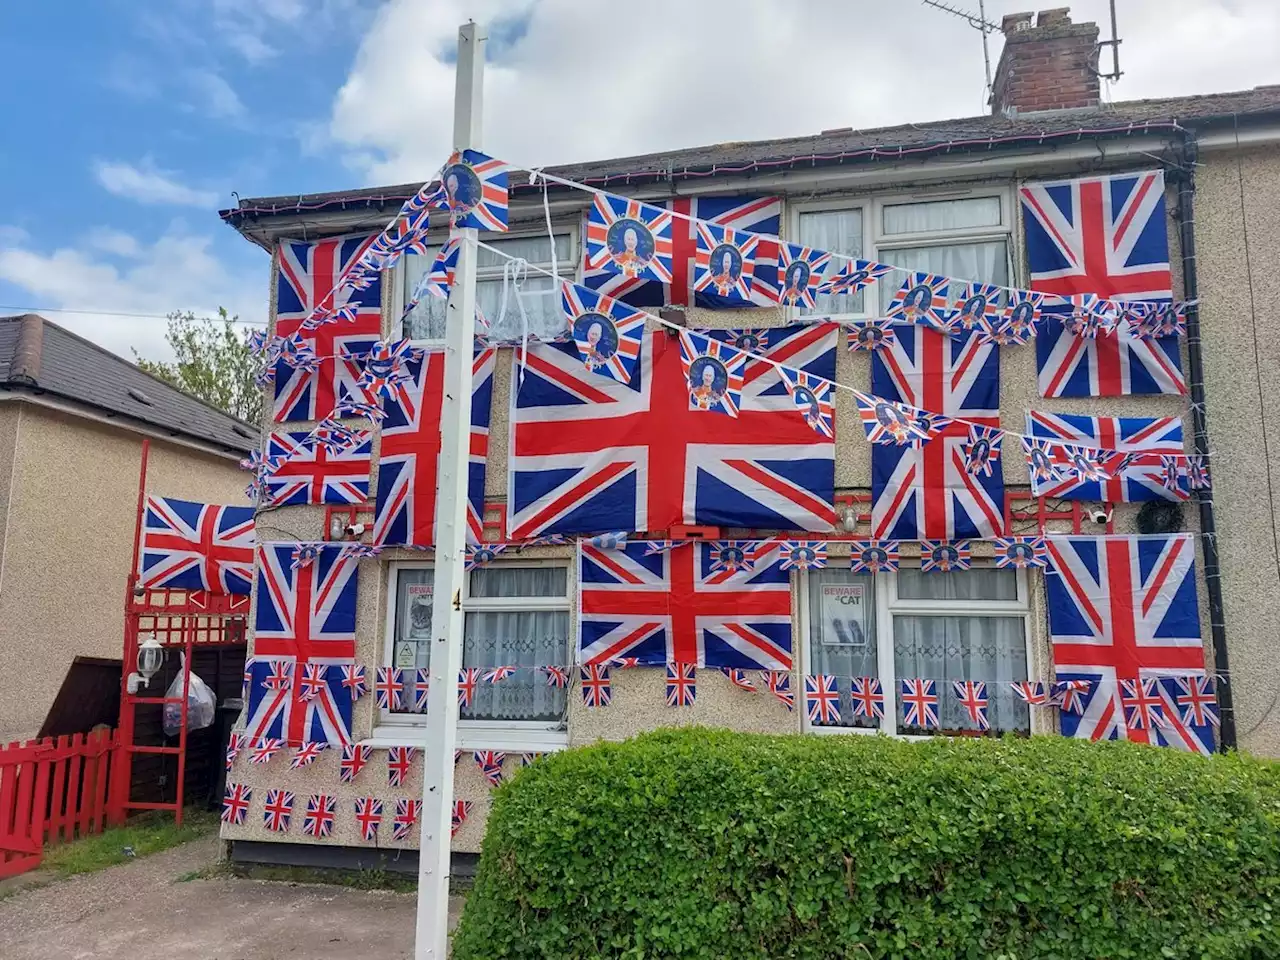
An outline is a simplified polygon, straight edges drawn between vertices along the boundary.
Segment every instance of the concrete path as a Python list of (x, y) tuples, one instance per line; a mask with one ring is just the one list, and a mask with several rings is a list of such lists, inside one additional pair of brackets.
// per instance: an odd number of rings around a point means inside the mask
[[(411, 957), (415, 914), (414, 894), (356, 891), (332, 886), (291, 884), (227, 877), (178, 881), (184, 876), (208, 867), (217, 856), (217, 840), (211, 837), (104, 871), (56, 881), (47, 886), (21, 892), (0, 902), (0, 955), (6, 960), (273, 960), (280, 958), (323, 960), (375, 957), (379, 960), (406, 960)], [(461, 901), (452, 897), (451, 914), (455, 922)]]

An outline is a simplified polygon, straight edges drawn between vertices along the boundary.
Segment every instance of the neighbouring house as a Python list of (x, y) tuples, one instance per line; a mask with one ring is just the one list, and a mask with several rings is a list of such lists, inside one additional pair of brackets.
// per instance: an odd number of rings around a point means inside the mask
[[(1062, 278), (1104, 284), (1103, 297), (1196, 300), (1187, 336), (1104, 344), (1053, 320), (1033, 343), (996, 345), (905, 327), (895, 353), (846, 349), (845, 338), (885, 313), (902, 277), (797, 309), (690, 289), (699, 259), (723, 234), (697, 239), (687, 220), (676, 220), (668, 286), (603, 278), (604, 288), (677, 324), (834, 377), (840, 385), (1019, 431), (1093, 429), (1093, 444), (1115, 450), (1154, 429), (1177, 450), (1211, 456), (1212, 490), (1190, 489), (1177, 456), (1165, 497), (1157, 474), (1104, 473), (1094, 484), (1035, 489), (1018, 441), (1009, 437), (991, 475), (948, 467), (967, 437), (919, 455), (868, 443), (850, 392), (834, 395), (834, 444), (800, 428), (770, 455), (721, 413), (687, 414), (676, 343), (651, 321), (634, 390), (586, 372), (571, 347), (546, 343), (566, 328), (560, 300), (543, 271), (599, 288), (602, 275), (584, 260), (592, 195), (552, 183), (545, 189), (512, 171), (509, 232), (481, 234), (486, 244), (533, 265), (517, 308), (500, 253), (480, 250), (478, 297), (497, 355), (479, 354), (473, 408), (473, 472), (485, 467), (472, 521), (490, 542), (523, 541), (472, 570), (465, 589), (464, 686), (455, 797), (470, 804), (454, 838), (455, 854), (478, 852), (490, 800), (484, 766), (513, 773), (528, 756), (677, 723), (783, 733), (974, 734), (950, 682), (984, 681), (993, 732), (1093, 731), (1203, 749), (1219, 743), (1280, 757), (1280, 662), (1274, 654), (1280, 611), (1273, 406), (1280, 391), (1280, 329), (1266, 309), (1280, 288), (1280, 88), (1102, 104), (1097, 71), (1098, 28), (1057, 10), (1008, 17), (990, 115), (782, 140), (730, 143), (548, 169), (557, 177), (740, 230), (778, 234), (785, 242), (969, 282), (1075, 293)], [(421, 762), (388, 751), (421, 742), (423, 718), (414, 703), (430, 637), (431, 555), (415, 549), (389, 548), (360, 560), (349, 653), (382, 688), (350, 705), (350, 738), (370, 753), (329, 750), (298, 770), (283, 759), (233, 768), (249, 815), (223, 827), (237, 857), (352, 863), (374, 847), (416, 847), (390, 838), (397, 802), (421, 796)], [(272, 256), (275, 331), (291, 333), (420, 183), (307, 195), (244, 199), (221, 218)], [(1068, 565), (1082, 578), (1101, 576), (1112, 605), (1079, 613), (1082, 646), (1099, 633), (1130, 659), (1107, 666), (1111, 691), (1076, 715), (1024, 702), (1010, 684), (1079, 675), (1050, 635), (1045, 571), (997, 567), (992, 533), (1187, 534), (1181, 556), (1110, 540)], [(442, 225), (425, 254), (407, 256), (354, 298), (357, 321), (321, 326), (313, 342), (329, 371), (304, 375), (281, 368), (262, 432), (309, 431), (360, 372), (340, 351), (405, 336), (429, 352), (422, 377), (437, 377), (445, 301), (411, 297), (448, 235)], [(713, 539), (786, 535), (828, 543), (826, 568), (786, 571), (761, 592), (730, 597), (754, 614), (714, 609), (708, 622), (674, 621), (645, 600), (717, 584), (742, 587), (732, 555), (694, 547), (613, 552), (587, 544), (527, 543), (534, 535), (606, 533), (593, 519), (625, 515), (632, 538), (668, 539), (684, 500)], [(346, 520), (372, 528), (378, 496), (409, 498), (427, 516), (393, 521), (430, 526), (432, 461), (416, 491), (406, 477), (406, 411), (398, 405), (349, 470), (369, 486), (332, 497), (304, 497), (271, 512), (279, 541), (343, 539)], [(1146, 644), (1179, 668), (1216, 675), (1224, 727), (1152, 726), (1156, 713), (1123, 714), (1117, 679), (1136, 674)], [(730, 669), (612, 668), (608, 706), (586, 706), (577, 665), (607, 650), (650, 655), (664, 644), (674, 665), (703, 656)], [(972, 537), (973, 569), (923, 574), (918, 540)], [(787, 387), (764, 365), (746, 371), (742, 412), (791, 410)], [(900, 542), (900, 571), (854, 572), (848, 536)], [(941, 723), (907, 722), (901, 680), (936, 678)], [(838, 714), (806, 710), (806, 682), (832, 677)], [(879, 680), (884, 717), (857, 716), (854, 681)], [(303, 806), (333, 801), (332, 833), (303, 833)], [(588, 456), (611, 431), (638, 448), (633, 461)], [(287, 790), (297, 795), (292, 831), (260, 810)], [(1175, 625), (1165, 616), (1175, 569), (1179, 609), (1199, 611)], [(281, 630), (272, 625), (270, 643), (251, 638), (251, 655), (279, 654)], [(382, 833), (364, 829), (373, 800), (382, 801)], [(241, 723), (247, 734), (271, 721), (265, 706)], [(534, 337), (522, 380), (519, 340), (526, 327)], [(387, 515), (371, 533), (400, 544)], [(483, 672), (509, 664), (521, 669), (487, 684)], [(767, 675), (733, 670), (761, 662), (783, 667)], [(674, 460), (659, 447), (703, 441)], [(570, 686), (555, 686), (550, 664), (568, 668)], [(1139, 680), (1131, 697), (1167, 695)], [(784, 678), (797, 705), (790, 711), (779, 695)], [(844, 324), (804, 322), (835, 313)], [(907, 476), (914, 455), (924, 481)]]
[(75, 657), (120, 659), (123, 641), (125, 599), (134, 538), (143, 440), (150, 439), (148, 486), (151, 493), (204, 502), (243, 503), (244, 479), (237, 462), (257, 444), (257, 430), (140, 370), (137, 366), (35, 314), (0, 318), (0, 665), (0, 743), (36, 735)]

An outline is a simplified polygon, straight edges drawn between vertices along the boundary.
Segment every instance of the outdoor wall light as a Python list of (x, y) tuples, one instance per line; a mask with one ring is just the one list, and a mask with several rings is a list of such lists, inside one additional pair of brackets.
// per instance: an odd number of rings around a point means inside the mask
[(136, 694), (139, 686), (149, 686), (149, 681), (159, 670), (163, 663), (165, 650), (153, 633), (147, 633), (138, 647), (136, 659), (136, 671), (129, 675), (127, 683), (129, 694)]
[(858, 517), (857, 512), (853, 506), (847, 506), (844, 510), (841, 519), (841, 524), (844, 530), (848, 533), (855, 533), (857, 529)]

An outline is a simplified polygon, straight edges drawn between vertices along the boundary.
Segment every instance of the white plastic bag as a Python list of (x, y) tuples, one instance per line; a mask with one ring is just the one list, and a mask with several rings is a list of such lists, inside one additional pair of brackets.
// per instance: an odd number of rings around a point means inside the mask
[[(191, 672), (189, 679), (187, 702), (187, 714), (188, 730), (193, 731), (209, 726), (214, 722), (216, 707), (216, 699), (213, 693), (197, 674)], [(181, 727), (181, 702), (165, 704), (163, 710), (163, 730), (165, 735), (171, 737), (179, 734)], [(181, 700), (183, 685), (183, 669), (180, 669), (164, 695), (168, 699)], [(181, 663), (185, 666), (185, 654)]]

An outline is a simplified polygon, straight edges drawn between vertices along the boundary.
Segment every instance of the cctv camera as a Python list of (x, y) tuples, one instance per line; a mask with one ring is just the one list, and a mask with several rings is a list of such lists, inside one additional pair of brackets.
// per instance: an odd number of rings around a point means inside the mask
[(1090, 519), (1097, 524), (1105, 524), (1110, 521), (1111, 515), (1109, 510), (1098, 508), (1090, 509)]

